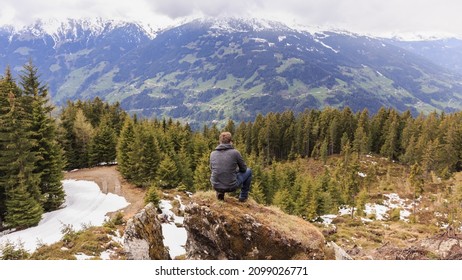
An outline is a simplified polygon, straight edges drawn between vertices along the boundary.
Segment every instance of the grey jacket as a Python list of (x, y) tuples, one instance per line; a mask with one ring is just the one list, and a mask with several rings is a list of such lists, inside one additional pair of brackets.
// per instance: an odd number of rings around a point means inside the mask
[(248, 169), (239, 151), (235, 150), (232, 144), (220, 144), (211, 152), (210, 159), (211, 176), (210, 180), (215, 190), (227, 192), (233, 191), (239, 187), (237, 184), (237, 172), (244, 172)]

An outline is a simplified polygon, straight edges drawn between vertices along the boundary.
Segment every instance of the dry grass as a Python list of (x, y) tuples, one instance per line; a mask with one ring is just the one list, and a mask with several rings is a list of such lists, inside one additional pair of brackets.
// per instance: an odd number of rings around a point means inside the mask
[(318, 244), (325, 239), (317, 227), (299, 217), (286, 214), (278, 208), (273, 206), (267, 207), (257, 203), (251, 198), (244, 203), (239, 202), (236, 198), (226, 195), (225, 197), (225, 201), (220, 201), (216, 199), (215, 192), (210, 191), (208, 192), (199, 192), (194, 195), (192, 200), (199, 202), (200, 205), (208, 205), (216, 212), (225, 215), (243, 215), (247, 214), (254, 217), (259, 223), (276, 229), (289, 238), (298, 240), (309, 247), (313, 246), (313, 244)]
[(101, 253), (108, 250), (112, 251), (111, 259), (124, 259), (125, 257), (121, 245), (111, 239), (111, 235), (115, 236), (116, 231), (121, 229), (102, 226), (100, 227), (90, 227), (81, 231), (68, 231), (60, 241), (50, 245), (45, 245), (41, 246), (31, 255), (29, 259), (36, 260), (75, 260), (77, 255), (83, 254), (95, 260), (101, 259)]

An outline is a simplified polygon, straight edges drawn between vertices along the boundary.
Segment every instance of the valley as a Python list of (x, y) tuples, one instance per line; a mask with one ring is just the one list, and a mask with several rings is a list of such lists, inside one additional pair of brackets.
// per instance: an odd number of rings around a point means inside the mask
[(98, 20), (86, 21), (69, 19), (60, 25), (41, 22), (20, 30), (0, 27), (0, 68), (11, 67), (15, 75), (19, 75), (21, 67), (30, 60), (41, 70), (41, 77), (48, 85), (53, 102), (61, 107), (69, 100), (101, 98), (112, 103), (119, 102), (128, 113), (148, 117), (171, 117), (188, 123), (196, 129), (214, 120), (223, 125), (229, 117), (236, 121), (252, 121), (258, 113), (289, 110), (300, 112), (308, 108), (321, 109), (327, 107), (343, 108), (347, 106), (356, 111), (368, 108), (374, 114), (382, 107), (391, 107), (401, 111), (410, 110), (414, 115), (436, 111), (454, 112), (462, 108), (462, 90), (459, 60), (449, 59), (457, 55), (458, 39), (436, 41), (404, 42), (393, 39), (378, 38), (345, 32), (295, 29), (278, 22), (250, 19), (229, 18), (225, 19), (200, 19), (154, 32), (134, 23)]

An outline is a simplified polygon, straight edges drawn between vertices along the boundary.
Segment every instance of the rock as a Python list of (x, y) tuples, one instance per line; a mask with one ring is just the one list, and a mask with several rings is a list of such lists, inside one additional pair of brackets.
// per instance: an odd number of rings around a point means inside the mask
[(143, 209), (127, 222), (123, 238), (124, 249), (128, 259), (135, 260), (167, 260), (171, 259), (168, 252), (163, 243), (162, 227), (155, 207), (151, 202)]
[(430, 258), (431, 252), (420, 247), (416, 246), (405, 248), (400, 248), (388, 243), (377, 249), (371, 259), (382, 260), (429, 260)]
[(454, 237), (445, 236), (436, 236), (420, 241), (420, 247), (425, 249), (429, 251), (438, 259), (445, 259), (458, 260), (462, 259), (462, 239), (458, 237), (454, 236)]
[(231, 197), (226, 197), (224, 202), (216, 200), (214, 192), (196, 193), (192, 198), (190, 204), (186, 206), (184, 225), (188, 233), (186, 245), (187, 259), (205, 259), (209, 260), (220, 259), (275, 259), (279, 260), (300, 259), (326, 259), (325, 240), (321, 232), (313, 225), (298, 217), (288, 215), (276, 208), (263, 206), (251, 200), (241, 203)]
[(387, 244), (377, 249), (374, 255), (374, 259), (391, 260), (424, 260), (435, 259), (458, 260), (462, 259), (462, 239), (458, 236), (448, 236), (446, 233), (441, 235), (436, 235), (422, 240), (414, 241), (412, 246), (403, 248), (399, 248), (393, 245)]
[(353, 260), (353, 258), (343, 249), (334, 242), (330, 241), (332, 242), (327, 243), (328, 247), (332, 248), (334, 255), (335, 260)]

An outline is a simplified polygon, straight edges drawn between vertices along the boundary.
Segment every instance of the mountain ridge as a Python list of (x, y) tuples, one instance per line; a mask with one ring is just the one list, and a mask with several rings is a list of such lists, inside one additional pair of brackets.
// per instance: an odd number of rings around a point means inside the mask
[(206, 18), (194, 20), (158, 31), (148, 32), (140, 24), (105, 20), (69, 20), (65, 22), (38, 22), (24, 31), (19, 31), (6, 27), (0, 28), (0, 67), (10, 66), (17, 73), (30, 58), (36, 64), (49, 86), (53, 101), (59, 105), (69, 100), (99, 97), (112, 102), (120, 102), (126, 110), (146, 116), (167, 116), (198, 124), (214, 120), (223, 121), (230, 117), (239, 120), (251, 120), (259, 113), (287, 110), (301, 111), (307, 108), (340, 107), (348, 106), (357, 111), (366, 108), (375, 113), (380, 107), (394, 107), (401, 111), (410, 110), (415, 114), (436, 110), (449, 112), (462, 108), (462, 88), (460, 74), (456, 71), (459, 64), (439, 63), (428, 54), (397, 40), (370, 37), (353, 33), (315, 30), (311, 32), (293, 28), (283, 23), (268, 20), (231, 18), (223, 19)]

